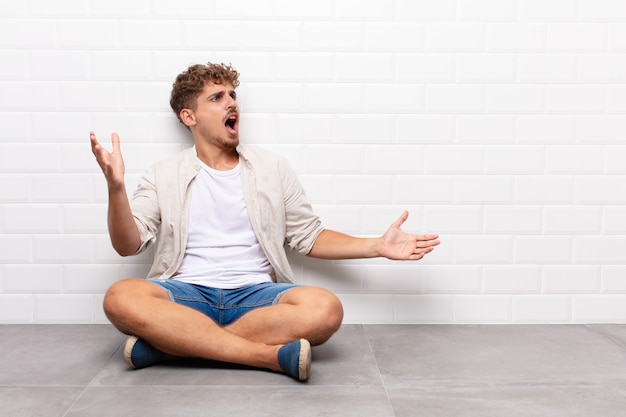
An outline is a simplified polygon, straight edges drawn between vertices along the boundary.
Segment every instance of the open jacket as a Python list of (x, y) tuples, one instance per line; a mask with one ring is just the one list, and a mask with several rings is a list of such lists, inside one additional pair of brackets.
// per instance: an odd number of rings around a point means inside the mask
[[(319, 217), (314, 213), (294, 172), (285, 158), (255, 147), (240, 145), (238, 149), (244, 199), (254, 232), (263, 250), (274, 270), (273, 281), (278, 282), (294, 282), (295, 278), (285, 252), (285, 243), (293, 250), (303, 254), (308, 254), (318, 236), (323, 230)], [(175, 276), (184, 256), (188, 235), (189, 212), (192, 188), (190, 184), (201, 168), (194, 146), (179, 153), (176, 157), (161, 161), (150, 167), (141, 179), (131, 201), (132, 211), (141, 236), (141, 244), (137, 254), (156, 244), (155, 256), (148, 278), (168, 279)]]

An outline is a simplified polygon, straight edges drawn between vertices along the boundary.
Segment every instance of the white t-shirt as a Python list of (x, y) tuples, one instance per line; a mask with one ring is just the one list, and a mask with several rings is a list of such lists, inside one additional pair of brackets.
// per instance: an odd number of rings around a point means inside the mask
[(202, 168), (191, 184), (192, 192), (189, 219), (189, 233), (184, 257), (178, 272), (172, 279), (216, 288), (227, 289), (239, 288), (264, 282), (271, 282), (272, 268), (253, 231), (245, 204), (241, 182), (239, 165), (230, 171), (217, 171), (202, 163)]

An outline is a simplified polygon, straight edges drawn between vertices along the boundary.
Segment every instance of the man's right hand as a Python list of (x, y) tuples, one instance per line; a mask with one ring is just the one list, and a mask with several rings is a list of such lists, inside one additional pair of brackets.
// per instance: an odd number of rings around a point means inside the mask
[(141, 244), (141, 237), (134, 219), (126, 191), (124, 182), (125, 168), (120, 149), (120, 139), (117, 133), (112, 133), (111, 137), (112, 145), (112, 152), (108, 152), (97, 140), (94, 132), (90, 132), (90, 138), (92, 150), (105, 176), (109, 190), (108, 225), (111, 241), (114, 248), (120, 255), (125, 256), (136, 254)]
[(91, 147), (94, 155), (105, 176), (108, 186), (110, 190), (116, 190), (124, 187), (124, 182), (125, 168), (123, 159), (120, 148), (120, 139), (118, 134), (114, 132), (111, 136), (112, 148), (112, 152), (108, 152), (97, 140), (93, 130), (90, 134)]

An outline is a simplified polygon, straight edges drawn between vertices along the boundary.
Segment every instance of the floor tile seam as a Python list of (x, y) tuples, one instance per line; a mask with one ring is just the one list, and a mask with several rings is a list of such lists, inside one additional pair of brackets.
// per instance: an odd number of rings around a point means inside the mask
[(612, 343), (622, 348), (626, 348), (626, 345), (620, 339), (613, 335), (609, 333), (608, 333), (600, 328), (591, 324), (587, 324), (586, 327), (595, 334)]
[(384, 387), (384, 378), (378, 361), (375, 354), (370, 336), (366, 326), (362, 324), (360, 324), (361, 329), (362, 329), (367, 342), (367, 345), (369, 353), (373, 359), (376, 366), (377, 374), (383, 387)]
[(86, 385), (86, 387), (90, 387), (91, 386), (99, 380), (100, 378), (101, 373), (105, 370), (107, 365), (112, 362), (114, 357), (115, 358), (119, 350), (123, 349), (123, 348), (125, 341), (122, 341), (122, 343), (110, 353), (108, 357), (103, 363), (102, 367), (97, 370), (94, 374), (93, 376)]
[(70, 402), (62, 416), (62, 417), (66, 417), (70, 411), (71, 411), (75, 404), (77, 404), (82, 397), (88, 389), (88, 386), (84, 386), (83, 388), (77, 396)]
[(370, 336), (367, 326), (364, 324), (360, 324), (367, 341), (368, 345), (369, 352), (374, 361), (380, 383), (384, 391), (388, 406), (392, 413), (392, 415), (395, 415), (395, 411), (393, 405), (388, 389), (377, 358), (375, 354)]

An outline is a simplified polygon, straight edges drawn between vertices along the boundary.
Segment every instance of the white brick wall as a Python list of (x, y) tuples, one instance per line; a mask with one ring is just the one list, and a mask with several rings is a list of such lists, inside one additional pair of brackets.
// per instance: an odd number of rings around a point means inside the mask
[(26, 2), (0, 1), (0, 323), (107, 322), (100, 305), (106, 288), (121, 277), (146, 275), (151, 254), (122, 259), (112, 251), (106, 231), (106, 188), (87, 141), (89, 129), (105, 140), (114, 129), (122, 136), (130, 192), (147, 165), (192, 143), (168, 107), (169, 90), (174, 77), (189, 64), (210, 61), (231, 63), (243, 74), (239, 95), (243, 115), (242, 140), (272, 149), (289, 157), (326, 226), (362, 236), (379, 234), (406, 208), (412, 213), (405, 226), (411, 231), (441, 233), (442, 245), (419, 264), (380, 259), (326, 262), (291, 256), (296, 272), (306, 284), (322, 285), (338, 293), (345, 305), (347, 322), (410, 323), (549, 323), (626, 322), (626, 2), (613, 0), (319, 0), (312, 2), (285, 0), (191, 0), (184, 3), (168, 0), (33, 0)]

